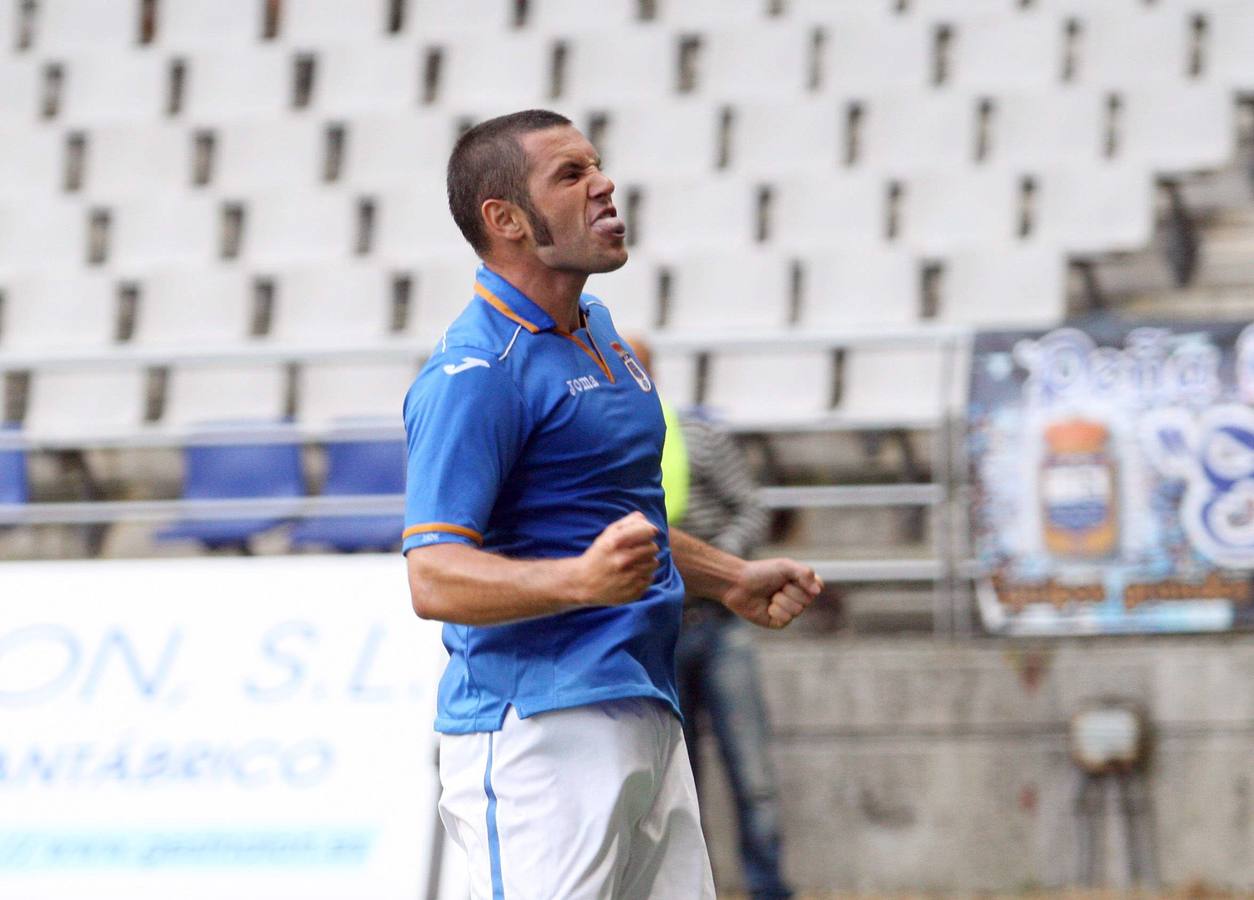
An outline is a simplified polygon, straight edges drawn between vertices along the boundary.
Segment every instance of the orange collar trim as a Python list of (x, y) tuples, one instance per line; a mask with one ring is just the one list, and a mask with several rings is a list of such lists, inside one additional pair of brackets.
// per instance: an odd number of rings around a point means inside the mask
[(510, 308), (507, 304), (494, 294), (481, 283), (476, 280), (475, 287), (475, 293), (512, 321), (520, 325), (533, 334), (538, 333), (541, 329), (536, 325), (520, 316)]

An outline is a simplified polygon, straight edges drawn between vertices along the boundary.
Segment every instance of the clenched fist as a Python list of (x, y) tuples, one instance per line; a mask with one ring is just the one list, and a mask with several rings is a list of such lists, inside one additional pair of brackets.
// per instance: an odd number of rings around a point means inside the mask
[(655, 540), (659, 530), (638, 510), (608, 525), (588, 549), (578, 558), (579, 594), (586, 605), (621, 605), (640, 598), (652, 582), (658, 565), (659, 547)]

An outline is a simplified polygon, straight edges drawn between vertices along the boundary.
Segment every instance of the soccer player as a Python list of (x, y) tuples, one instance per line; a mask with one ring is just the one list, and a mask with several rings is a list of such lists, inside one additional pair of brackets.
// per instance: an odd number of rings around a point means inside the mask
[(589, 274), (614, 270), (626, 262), (625, 231), (595, 149), (566, 117), (536, 109), (492, 119), (469, 130), (456, 144), (447, 167), (452, 217), (481, 259), (469, 305), (449, 327), (404, 400), (409, 460), (404, 544), (413, 606), (419, 616), (441, 620), (450, 658), (439, 688), (436, 728), (440, 733), (441, 817), (452, 838), (466, 851), (474, 898), (609, 898), (698, 900), (715, 894), (677, 708), (674, 653), (686, 584), (763, 627), (781, 628), (803, 612), (821, 588), (813, 570), (787, 558), (745, 561), (667, 527), (659, 464), (666, 427), (653, 382), (617, 334), (605, 304), (582, 291)]

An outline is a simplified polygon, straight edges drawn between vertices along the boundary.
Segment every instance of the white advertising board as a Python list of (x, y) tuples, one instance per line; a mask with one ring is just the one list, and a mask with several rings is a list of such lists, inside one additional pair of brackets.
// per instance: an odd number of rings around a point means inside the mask
[[(400, 556), (280, 557), (0, 564), (0, 896), (8, 900), (45, 898), (385, 900), (427, 898), (437, 826), (434, 716), (435, 688), (446, 658), (437, 624), (416, 619), (411, 610)], [(445, 865), (441, 897), (465, 896), (464, 873)]]

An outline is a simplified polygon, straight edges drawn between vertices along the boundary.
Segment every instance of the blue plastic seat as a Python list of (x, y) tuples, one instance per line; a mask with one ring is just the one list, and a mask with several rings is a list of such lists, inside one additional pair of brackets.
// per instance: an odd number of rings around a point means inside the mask
[[(29, 500), (29, 485), (25, 451), (18, 449), (0, 449), (0, 504), (26, 504)], [(0, 425), (0, 432), (14, 430), (16, 426)]]
[[(238, 444), (192, 444), (184, 449), (185, 470), (182, 496), (183, 500), (213, 500), (259, 498), (299, 498), (305, 494), (299, 445), (290, 443)], [(188, 519), (177, 522), (157, 533), (157, 540), (196, 540), (209, 549), (233, 547), (247, 549), (250, 538), (284, 523), (285, 517), (260, 517), (258, 518), (211, 520)], [(228, 423), (234, 428), (242, 423)]]
[[(398, 495), (404, 492), (406, 461), (405, 441), (332, 442), (326, 445), (328, 467), (323, 496), (370, 495)], [(403, 515), (397, 514), (320, 517), (303, 520), (293, 529), (292, 542), (298, 545), (324, 545), (341, 552), (388, 551), (399, 546), (403, 524)]]

